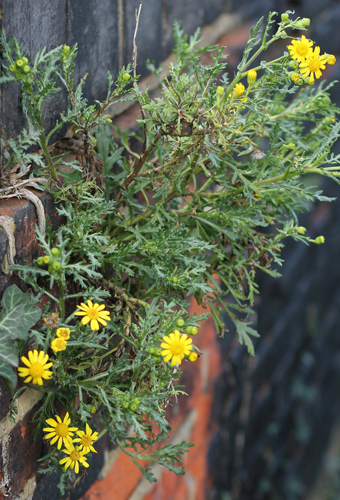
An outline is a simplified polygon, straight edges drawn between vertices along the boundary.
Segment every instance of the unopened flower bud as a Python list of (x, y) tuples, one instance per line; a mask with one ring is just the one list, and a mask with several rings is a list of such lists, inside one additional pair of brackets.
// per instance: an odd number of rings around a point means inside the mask
[(247, 76), (248, 85), (251, 85), (255, 83), (257, 77), (257, 73), (255, 69), (254, 71), (253, 69), (248, 71)]
[(289, 14), (287, 13), (282, 13), (281, 15), (281, 19), (285, 24), (289, 19)]
[(16, 59), (16, 65), (18, 68), (22, 68), (24, 65), (24, 61), (22, 59), (18, 59), (17, 61)]
[(126, 82), (127, 81), (130, 79), (130, 74), (126, 72), (125, 74), (124, 72), (123, 78)]
[(300, 77), (299, 73), (294, 73), (291, 75), (291, 79), (295, 84), (300, 78)]
[(70, 47), (68, 45), (64, 45), (63, 48), (63, 52), (64, 54), (68, 54), (70, 51)]
[(241, 83), (237, 83), (235, 86), (234, 90), (233, 92), (236, 97), (240, 96), (244, 93), (245, 89), (245, 86)]
[(328, 55), (327, 61), (326, 59), (327, 64), (334, 65), (336, 61), (336, 57), (333, 55)]
[(18, 70), (17, 69), (16, 65), (12, 64), (9, 66), (9, 71), (13, 73), (14, 73)]
[(300, 21), (302, 22), (304, 27), (306, 28), (310, 26), (310, 18), (304, 18)]
[(50, 257), (46, 255), (44, 256), (43, 257), (43, 262), (44, 264), (48, 264), (50, 261)]
[(216, 92), (218, 96), (222, 96), (224, 92), (224, 88), (221, 86), (219, 86), (216, 88)]
[(299, 226), (297, 229), (298, 234), (304, 235), (306, 232), (306, 228), (302, 226)]
[(315, 239), (315, 243), (318, 244), (322, 244), (326, 241), (325, 240), (324, 236), (319, 236)]
[(184, 320), (181, 318), (180, 318), (176, 320), (176, 326), (181, 327), (185, 324)]
[(295, 84), (299, 86), (303, 85), (304, 82), (303, 79), (299, 78), (295, 83), (297, 83)]
[(299, 65), (299, 62), (294, 60), (290, 60), (288, 64), (288, 66), (292, 69), (297, 69)]
[(23, 68), (23, 72), (26, 74), (27, 74), (31, 71), (29, 66), (27, 65), (26, 64)]
[(24, 57), (21, 58), (24, 64), (27, 65), (29, 61), (28, 58), (24, 56)]
[(190, 353), (188, 357), (189, 361), (194, 362), (197, 360), (198, 356), (196, 352), (191, 352), (193, 353)]

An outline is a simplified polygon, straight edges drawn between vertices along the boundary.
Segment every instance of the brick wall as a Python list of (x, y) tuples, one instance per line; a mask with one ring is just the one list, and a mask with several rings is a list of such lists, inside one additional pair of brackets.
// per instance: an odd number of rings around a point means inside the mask
[[(266, 276), (260, 276), (261, 296), (257, 311), (257, 325), (262, 337), (257, 346), (257, 358), (249, 358), (230, 330), (223, 340), (217, 340), (210, 320), (199, 329), (198, 344), (205, 354), (195, 363), (185, 367), (182, 380), (189, 395), (168, 408), (173, 429), (172, 440), (192, 440), (196, 444), (184, 458), (185, 476), (176, 476), (157, 467), (154, 471), (159, 483), (150, 486), (129, 459), (101, 438), (98, 455), (92, 461), (86, 479), (68, 492), (65, 498), (72, 500), (188, 500), (292, 500), (305, 498), (313, 482), (332, 427), (340, 412), (338, 397), (340, 341), (339, 336), (339, 273), (338, 258), (340, 239), (337, 228), (340, 212), (340, 204), (320, 204), (303, 222), (311, 236), (324, 234), (327, 243), (321, 247), (308, 247), (290, 242), (285, 251), (286, 261), (281, 280), (272, 280)], [(27, 1), (24, 5), (18, 0), (2, 0), (2, 22), (8, 34), (14, 33), (31, 55), (44, 44), (50, 48), (58, 44), (79, 42), (79, 63), (78, 77), (90, 71), (85, 90), (89, 100), (103, 96), (107, 69), (116, 74), (119, 66), (130, 60), (135, 8), (139, 0), (88, 0), (55, 0), (51, 14), (51, 3), (44, 0)], [(190, 33), (199, 25), (213, 22), (220, 13), (237, 12), (235, 17), (223, 17), (224, 26), (237, 25), (219, 41), (228, 46), (232, 70), (254, 19), (271, 9), (278, 10), (295, 9), (299, 15), (315, 17), (312, 37), (327, 51), (340, 54), (337, 24), (340, 14), (337, 2), (254, 0), (190, 0), (185, 1), (145, 0), (138, 37), (139, 53), (139, 71), (144, 75), (143, 64), (148, 57), (159, 62), (166, 58), (171, 50), (171, 24), (178, 17)], [(18, 414), (13, 425), (6, 417), (9, 407), (9, 392), (0, 380), (0, 499), (59, 500), (56, 477), (36, 476), (37, 460), (45, 451), (41, 437), (33, 441), (30, 420), (38, 401), (34, 391), (28, 391), (18, 399)], [(35, 208), (26, 200), (16, 200), (11, 203), (0, 201), (0, 214), (13, 214), (16, 226), (17, 262), (37, 257), (38, 248), (32, 236), (36, 219)], [(2, 129), (5, 136), (17, 134), (22, 125), (17, 90), (6, 85), (1, 94)], [(52, 199), (45, 194), (39, 194), (52, 223), (57, 224)], [(0, 258), (2, 262), (9, 240), (0, 231)], [(62, 94), (51, 106), (51, 115), (63, 105)], [(12, 281), (0, 271), (0, 286), (2, 290)], [(328, 73), (328, 79), (338, 78), (339, 68), (336, 64)], [(339, 187), (326, 185), (327, 194), (337, 195)], [(119, 118), (123, 124), (129, 123), (129, 112)], [(217, 23), (213, 28), (216, 37), (221, 26)], [(210, 30), (207, 35), (211, 42), (214, 38)]]

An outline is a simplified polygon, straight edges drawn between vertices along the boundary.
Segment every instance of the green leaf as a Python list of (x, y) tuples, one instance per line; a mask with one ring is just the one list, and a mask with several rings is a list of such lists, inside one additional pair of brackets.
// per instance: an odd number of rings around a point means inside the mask
[(249, 325), (253, 323), (249, 322), (244, 322), (236, 319), (232, 319), (236, 327), (239, 338), (239, 342), (246, 345), (248, 350), (248, 353), (253, 356), (255, 355), (254, 346), (252, 340), (250, 336), (256, 337), (260, 337), (260, 335), (252, 328)]
[[(0, 321), (1, 347), (5, 340), (10, 339), (14, 339), (18, 337), (24, 338), (22, 334), (21, 323), (22, 323), (25, 311), (23, 305), (18, 304), (9, 310), (4, 309), (0, 315)], [(21, 331), (20, 333), (19, 328)]]
[(0, 361), (0, 377), (3, 377), (6, 383), (9, 387), (12, 393), (16, 385), (17, 381), (17, 377), (15, 373), (11, 367), (5, 362), (1, 360)]
[(12, 342), (8, 339), (3, 339), (2, 337), (0, 347), (0, 361), (2, 361), (6, 362), (11, 365), (17, 367), (18, 365), (18, 353), (17, 346)]

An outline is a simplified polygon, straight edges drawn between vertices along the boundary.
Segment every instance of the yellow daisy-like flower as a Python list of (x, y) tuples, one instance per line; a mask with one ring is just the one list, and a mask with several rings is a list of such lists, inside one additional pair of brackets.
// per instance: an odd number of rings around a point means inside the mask
[(312, 45), (313, 47), (313, 41), (309, 40), (303, 35), (302, 35), (300, 40), (292, 40), (291, 45), (288, 45), (289, 52), (291, 57), (296, 60), (300, 62), (306, 61), (304, 60), (308, 58), (309, 58), (313, 52)]
[(322, 75), (321, 69), (322, 70), (326, 69), (325, 68), (327, 58), (326, 54), (320, 56), (320, 47), (316, 46), (314, 51), (311, 55), (308, 60), (300, 63), (301, 73), (304, 78), (308, 77), (310, 74), (310, 82), (314, 84), (314, 75), (318, 80)]
[(66, 449), (61, 450), (69, 456), (59, 461), (59, 464), (65, 465), (65, 471), (69, 467), (74, 470), (77, 475), (79, 471), (79, 463), (85, 467), (90, 467), (86, 460), (85, 453), (84, 451), (80, 451), (80, 446), (75, 447), (73, 443), (65, 442)]
[(249, 85), (254, 84), (257, 78), (257, 71), (252, 69), (248, 71), (247, 76), (247, 80)]
[(51, 445), (58, 441), (57, 448), (61, 450), (62, 442), (67, 447), (68, 444), (72, 444), (72, 437), (75, 431), (79, 429), (76, 427), (69, 427), (71, 420), (68, 411), (62, 421), (59, 415), (55, 415), (56, 420), (50, 418), (45, 421), (51, 427), (44, 428), (43, 431), (50, 433), (46, 435), (46, 439), (52, 438)]
[(70, 329), (65, 327), (61, 327), (56, 330), (56, 336), (61, 339), (68, 340), (70, 339)]
[(99, 323), (106, 326), (108, 321), (110, 321), (110, 312), (105, 310), (105, 304), (100, 305), (97, 303), (93, 304), (91, 300), (87, 300), (87, 305), (82, 302), (80, 306), (76, 306), (81, 310), (76, 312), (75, 311), (75, 315), (80, 316), (85, 316), (81, 320), (82, 324), (85, 325), (90, 322), (90, 326), (92, 331), (99, 330)]
[(98, 432), (93, 432), (87, 423), (86, 424), (86, 432), (79, 430), (77, 431), (77, 435), (80, 437), (72, 440), (75, 444), (76, 442), (80, 443), (79, 445), (79, 449), (84, 451), (82, 452), (87, 453), (91, 451), (97, 453), (95, 449), (93, 447), (93, 442), (97, 440), (98, 436)]
[(53, 372), (47, 370), (54, 364), (51, 362), (47, 363), (49, 356), (43, 351), (38, 352), (37, 350), (33, 350), (28, 352), (28, 359), (24, 356), (21, 357), (21, 361), (28, 367), (18, 367), (18, 373), (20, 377), (28, 377), (23, 381), (26, 383), (32, 382), (34, 384), (43, 385), (43, 379), (47, 380), (51, 378), (53, 374)]
[(54, 352), (58, 352), (66, 350), (67, 342), (67, 341), (61, 338), (55, 338), (51, 343), (51, 348)]
[(185, 355), (189, 355), (192, 348), (192, 339), (185, 334), (181, 335), (178, 329), (173, 332), (168, 335), (170, 336), (164, 336), (162, 340), (161, 346), (164, 350), (160, 353), (164, 357), (164, 361), (167, 362), (171, 360), (171, 365), (180, 365), (182, 360)]
[(235, 86), (235, 87), (233, 92), (235, 96), (241, 96), (244, 92), (245, 90), (245, 86), (241, 83), (237, 83)]

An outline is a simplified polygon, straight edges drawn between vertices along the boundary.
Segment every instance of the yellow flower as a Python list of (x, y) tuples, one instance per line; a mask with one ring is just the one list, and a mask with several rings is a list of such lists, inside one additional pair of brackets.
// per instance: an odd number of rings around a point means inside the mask
[(334, 55), (328, 55), (327, 60), (326, 59), (327, 64), (334, 65), (336, 61), (336, 59)]
[(326, 54), (320, 56), (320, 47), (316, 46), (314, 51), (311, 55), (308, 60), (300, 63), (301, 73), (304, 78), (310, 75), (310, 82), (314, 84), (314, 74), (318, 80), (322, 74), (321, 69), (324, 70), (326, 63), (326, 58), (327, 58)]
[(79, 471), (79, 463), (85, 467), (90, 467), (86, 460), (85, 453), (84, 451), (80, 451), (79, 446), (75, 447), (73, 443), (65, 442), (66, 449), (61, 450), (69, 456), (59, 461), (61, 465), (65, 464), (65, 471), (69, 467), (74, 470), (77, 475)]
[(79, 429), (76, 427), (69, 427), (71, 420), (68, 411), (62, 421), (59, 415), (55, 415), (56, 420), (50, 418), (46, 420), (46, 423), (51, 426), (43, 429), (43, 431), (50, 433), (46, 435), (46, 439), (52, 438), (51, 445), (58, 441), (57, 448), (60, 450), (63, 442), (66, 447), (68, 444), (72, 444), (72, 437), (75, 431)]
[(306, 61), (304, 60), (310, 57), (310, 56), (313, 52), (312, 48), (313, 44), (313, 41), (308, 40), (304, 35), (302, 35), (300, 40), (292, 40), (291, 45), (287, 45), (292, 59), (296, 59), (300, 62)]
[(70, 329), (65, 327), (61, 327), (56, 330), (56, 336), (61, 339), (68, 340), (70, 339)]
[(164, 361), (167, 362), (171, 360), (171, 365), (180, 364), (185, 355), (189, 355), (192, 348), (192, 339), (190, 338), (188, 339), (186, 334), (180, 335), (179, 329), (174, 331), (174, 332), (169, 334), (169, 336), (164, 336), (161, 346), (164, 350), (160, 353), (164, 357)]
[(105, 304), (100, 305), (97, 303), (93, 304), (91, 300), (87, 300), (87, 305), (82, 302), (80, 306), (76, 306), (81, 310), (76, 312), (75, 311), (75, 315), (80, 316), (85, 316), (81, 320), (82, 324), (85, 325), (90, 322), (90, 326), (92, 331), (99, 330), (99, 326), (98, 322), (105, 326), (106, 326), (108, 321), (110, 321), (110, 312), (105, 310)]
[(235, 86), (235, 87), (233, 92), (235, 96), (241, 96), (244, 92), (245, 90), (245, 86), (241, 83), (237, 83)]
[(53, 372), (47, 370), (54, 364), (51, 362), (47, 363), (49, 356), (43, 351), (38, 352), (37, 350), (28, 352), (28, 359), (24, 356), (21, 357), (21, 361), (28, 367), (18, 367), (18, 373), (20, 377), (28, 377), (23, 381), (26, 383), (32, 382), (34, 384), (43, 385), (43, 379), (47, 380), (52, 377)]
[(75, 444), (76, 442), (80, 443), (79, 447), (80, 451), (82, 449), (84, 453), (88, 453), (91, 451), (97, 453), (95, 449), (93, 447), (93, 442), (97, 440), (98, 436), (98, 432), (93, 432), (87, 423), (86, 424), (86, 434), (84, 431), (80, 430), (77, 431), (77, 435), (80, 437), (72, 440)]
[(61, 338), (55, 338), (51, 343), (51, 348), (54, 352), (58, 352), (66, 350), (67, 342), (67, 341)]

